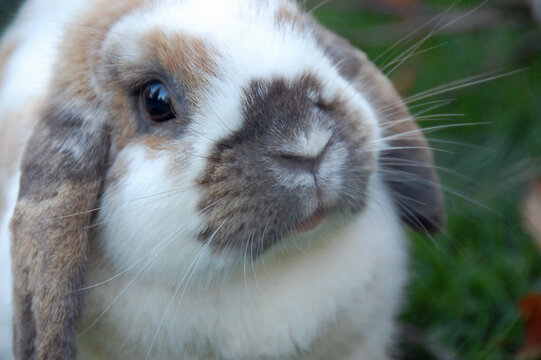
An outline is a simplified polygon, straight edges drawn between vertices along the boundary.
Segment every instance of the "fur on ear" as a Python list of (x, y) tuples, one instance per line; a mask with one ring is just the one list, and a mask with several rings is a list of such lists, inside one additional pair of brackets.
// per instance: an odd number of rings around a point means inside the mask
[(84, 279), (88, 247), (88, 227), (91, 223), (93, 214), (102, 185), (110, 143), (109, 131), (103, 127), (97, 129), (93, 118), (93, 127), (87, 126), (84, 118), (72, 110), (66, 110), (64, 105), (56, 106), (52, 105), (44, 112), (27, 145), (23, 158), (19, 195), (14, 215), (11, 222), (14, 283), (14, 352), (17, 359), (75, 359), (77, 354), (76, 343), (76, 325), (82, 311)]
[(383, 135), (387, 139), (387, 147), (380, 155), (380, 171), (403, 221), (415, 230), (431, 233), (439, 231), (444, 227), (446, 220), (444, 201), (438, 176), (434, 168), (433, 155), (425, 138), (392, 84), (366, 56), (344, 39), (329, 31), (310, 19), (316, 34), (323, 48), (337, 65), (342, 75), (353, 83), (356, 88), (367, 97), (376, 108), (381, 126), (384, 131)]

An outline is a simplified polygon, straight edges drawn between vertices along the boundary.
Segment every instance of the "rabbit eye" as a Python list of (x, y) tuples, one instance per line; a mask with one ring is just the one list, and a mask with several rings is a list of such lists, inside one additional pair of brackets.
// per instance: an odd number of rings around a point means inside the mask
[(146, 85), (143, 89), (141, 95), (143, 107), (149, 119), (155, 122), (164, 122), (173, 119), (175, 116), (170, 100), (169, 93), (165, 85), (157, 80)]

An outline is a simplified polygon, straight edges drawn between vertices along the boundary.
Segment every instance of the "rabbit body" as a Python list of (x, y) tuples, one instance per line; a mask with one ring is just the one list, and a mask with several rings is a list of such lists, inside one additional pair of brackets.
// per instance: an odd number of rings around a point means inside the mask
[[(217, 357), (228, 359), (387, 359), (393, 331), (393, 318), (401, 297), (401, 290), (405, 280), (405, 238), (398, 223), (385, 225), (375, 229), (374, 225), (387, 215), (385, 205), (373, 203), (368, 216), (360, 218), (337, 232), (337, 239), (332, 243), (322, 242), (316, 246), (301, 250), (294, 248), (286, 255), (272, 254), (253, 265), (249, 259), (245, 259), (235, 274), (217, 276), (212, 264), (193, 265), (197, 269), (191, 272), (189, 266), (159, 282), (142, 275), (134, 282), (132, 274), (121, 281), (112, 281), (89, 290), (86, 307), (86, 319), (82, 328), (93, 326), (82, 337), (82, 348), (93, 354), (95, 359), (124, 359), (137, 358), (148, 351), (154, 341), (153, 357), (161, 359), (172, 358), (181, 354), (187, 359), (212, 359)], [(90, 265), (89, 283), (97, 283), (118, 273), (118, 269), (105, 266), (100, 262)], [(204, 260), (195, 249), (185, 263)], [(91, 324), (109, 304), (113, 304), (96, 324)], [(117, 299), (118, 293), (125, 290), (124, 294)], [(361, 240), (358, 234), (366, 234)]]
[[(394, 323), (406, 279), (407, 243), (402, 221), (421, 228), (440, 227), (444, 220), (437, 179), (430, 166), (395, 169), (397, 160), (432, 163), (426, 144), (390, 83), (358, 50), (317, 24), (292, 2), (279, 0), (170, 0), (78, 1), (66, 2), (28, 1), (4, 37), (0, 50), (0, 113), (1, 141), (2, 223), (0, 242), (5, 259), (10, 238), (13, 265), (14, 347), (16, 358), (103, 359), (390, 359), (395, 329)], [(167, 88), (173, 118), (154, 122), (146, 91)], [(403, 173), (426, 180), (420, 188), (388, 176)], [(7, 302), (12, 292), (3, 287), (2, 301)], [(9, 279), (7, 262), (2, 263), (2, 276)], [(396, 200), (397, 193), (407, 200)]]

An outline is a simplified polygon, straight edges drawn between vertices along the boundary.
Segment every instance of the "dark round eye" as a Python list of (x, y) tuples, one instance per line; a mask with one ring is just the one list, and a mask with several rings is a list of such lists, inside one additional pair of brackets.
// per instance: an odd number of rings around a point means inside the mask
[(169, 93), (164, 84), (158, 81), (155, 81), (148, 84), (143, 88), (141, 96), (144, 109), (149, 119), (155, 122), (162, 122), (173, 119), (175, 116), (170, 100)]

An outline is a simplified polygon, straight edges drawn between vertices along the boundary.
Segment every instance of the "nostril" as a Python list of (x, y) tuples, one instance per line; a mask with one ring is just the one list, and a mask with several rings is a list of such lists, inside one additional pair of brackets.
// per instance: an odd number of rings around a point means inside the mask
[(330, 136), (324, 138), (318, 137), (316, 138), (312, 137), (312, 142), (304, 144), (297, 144), (288, 149), (281, 149), (271, 155), (274, 161), (282, 168), (291, 171), (309, 173), (316, 177), (317, 177), (318, 170), (329, 148), (333, 144)]
[(320, 161), (320, 157), (305, 157), (296, 155), (288, 154), (279, 154), (274, 156), (275, 161), (283, 168), (294, 171), (299, 172), (307, 172), (315, 174), (319, 165)]

